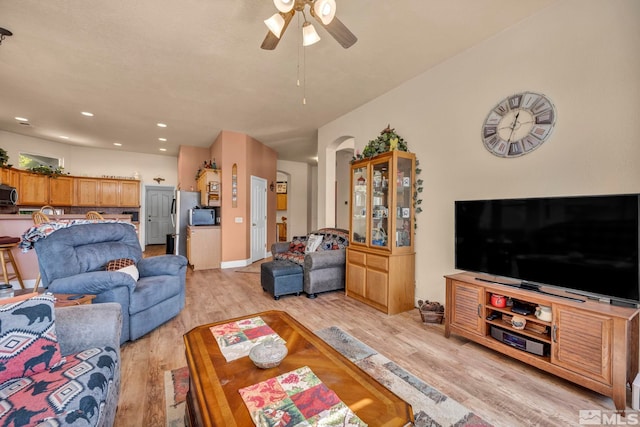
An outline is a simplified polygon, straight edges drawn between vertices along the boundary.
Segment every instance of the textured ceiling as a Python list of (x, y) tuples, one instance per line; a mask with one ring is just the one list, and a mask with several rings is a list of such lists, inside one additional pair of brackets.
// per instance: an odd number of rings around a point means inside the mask
[[(276, 149), (280, 159), (311, 162), (316, 153), (317, 129), (432, 67), (532, 15), (556, 0), (398, 0), (392, 1), (338, 0), (337, 16), (358, 38), (357, 44), (345, 50), (322, 28), (313, 21), (322, 41), (303, 50), (300, 46), (297, 14), (274, 52), (258, 48), (268, 31), (262, 21), (276, 12), (272, 0), (134, 0), (56, 0), (1, 0), (0, 5), (0, 26), (15, 33), (0, 45), (0, 130), (81, 146), (176, 156), (180, 145), (209, 147), (221, 130), (240, 131)], [(301, 81), (306, 67), (305, 90), (296, 86), (299, 66)], [(14, 117), (27, 117), (29, 125), (21, 125)], [(80, 114), (84, 110), (96, 114), (91, 119)], [(156, 126), (159, 121), (169, 125), (164, 130)], [(306, 91), (306, 106), (301, 102)]]

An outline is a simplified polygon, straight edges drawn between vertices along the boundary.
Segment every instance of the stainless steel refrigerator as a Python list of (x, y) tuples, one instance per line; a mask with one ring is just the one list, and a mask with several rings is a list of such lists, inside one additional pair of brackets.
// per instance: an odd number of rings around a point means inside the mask
[(174, 227), (174, 254), (186, 256), (186, 243), (188, 220), (188, 210), (199, 205), (200, 201), (200, 192), (176, 190), (172, 204), (171, 215), (172, 223)]

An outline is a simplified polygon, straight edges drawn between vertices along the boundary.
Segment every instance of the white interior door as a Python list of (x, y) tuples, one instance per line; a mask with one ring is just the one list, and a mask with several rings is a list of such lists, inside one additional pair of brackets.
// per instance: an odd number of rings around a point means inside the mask
[[(146, 207), (145, 211), (147, 216), (145, 229), (146, 245), (159, 244), (166, 244), (166, 235), (174, 232), (170, 215), (171, 204), (174, 196), (174, 192), (172, 188), (160, 187), (147, 187), (146, 192)], [(140, 218), (141, 222), (146, 219)]]
[(266, 257), (267, 250), (266, 246), (267, 236), (266, 218), (267, 216), (267, 200), (266, 196), (267, 186), (267, 181), (262, 178), (251, 176), (251, 262), (253, 263)]

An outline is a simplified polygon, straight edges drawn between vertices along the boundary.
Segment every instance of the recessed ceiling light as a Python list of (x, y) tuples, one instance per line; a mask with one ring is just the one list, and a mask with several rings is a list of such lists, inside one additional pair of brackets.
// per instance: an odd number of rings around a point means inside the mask
[(89, 117), (93, 117), (94, 115), (93, 113), (84, 111), (80, 113), (83, 115)]
[(158, 138), (159, 141), (165, 142), (168, 140), (165, 138), (160, 137), (162, 138)]
[(168, 150), (165, 148), (160, 148), (159, 150), (164, 152)]
[(64, 139), (69, 139), (69, 137), (64, 135), (60, 135), (59, 138)]
[(162, 123), (157, 123), (158, 128), (159, 127), (166, 128), (167, 126), (166, 124)]
[(123, 145), (120, 143), (114, 142), (116, 143), (113, 143), (114, 146), (118, 146), (118, 147)]
[(14, 118), (18, 121), (24, 122), (28, 122), (28, 119), (23, 117), (16, 117)]

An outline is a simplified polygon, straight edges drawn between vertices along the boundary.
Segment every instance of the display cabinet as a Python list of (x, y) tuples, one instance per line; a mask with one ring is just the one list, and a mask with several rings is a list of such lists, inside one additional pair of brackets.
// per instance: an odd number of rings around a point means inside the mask
[(350, 243), (347, 249), (346, 280), (346, 291), (347, 295), (370, 305), (388, 314), (394, 314), (414, 308), (415, 267), (414, 238), (414, 208), (415, 154), (401, 151), (392, 151), (372, 158), (354, 162), (351, 167), (351, 183), (352, 197), (350, 211)]

